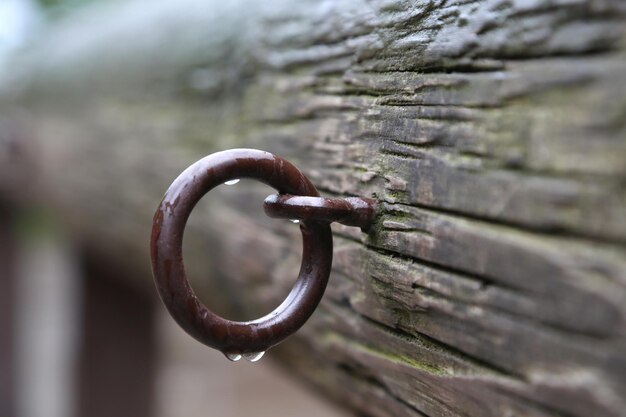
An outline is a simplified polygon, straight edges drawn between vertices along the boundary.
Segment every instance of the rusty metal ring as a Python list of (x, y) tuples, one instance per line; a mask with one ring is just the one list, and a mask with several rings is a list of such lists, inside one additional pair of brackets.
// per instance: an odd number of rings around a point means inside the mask
[(210, 311), (196, 296), (187, 279), (183, 262), (182, 247), (184, 228), (191, 212), (199, 200), (213, 188), (228, 181), (241, 178), (256, 179), (273, 187), (280, 193), (304, 196), (319, 196), (315, 186), (295, 167), (287, 161), (270, 153), (252, 149), (233, 149), (212, 154), (191, 165), (169, 187), (154, 216), (151, 240), (151, 254), (153, 275), (160, 296), (171, 315), (186, 332), (200, 342), (221, 351), (234, 361), (243, 355), (254, 361), (263, 352), (282, 341), (301, 327), (311, 315), (319, 303), (327, 285), (332, 262), (332, 237), (329, 223), (312, 220), (302, 221), (300, 227), (303, 239), (303, 253), (299, 275), (288, 297), (270, 314), (252, 321), (240, 322), (225, 319)]

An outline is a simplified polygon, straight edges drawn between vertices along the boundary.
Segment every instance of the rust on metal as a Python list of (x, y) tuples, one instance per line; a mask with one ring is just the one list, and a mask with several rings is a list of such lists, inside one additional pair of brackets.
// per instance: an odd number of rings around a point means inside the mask
[[(374, 218), (375, 201), (368, 199), (353, 198), (341, 199), (321, 199), (315, 186), (291, 163), (270, 153), (252, 149), (233, 149), (212, 154), (191, 165), (169, 187), (154, 216), (151, 243), (152, 268), (157, 290), (167, 309), (176, 321), (186, 332), (199, 341), (223, 352), (230, 360), (239, 360), (242, 356), (252, 361), (258, 360), (264, 351), (279, 343), (302, 326), (315, 310), (325, 290), (331, 269), (333, 248), (330, 222), (337, 221), (366, 229)], [(301, 220), (300, 227), (303, 239), (302, 261), (299, 275), (290, 293), (283, 303), (268, 315), (252, 321), (240, 322), (225, 319), (212, 312), (198, 298), (188, 282), (182, 257), (182, 245), (185, 226), (192, 210), (203, 196), (217, 186), (242, 178), (256, 179), (275, 188), (281, 195), (268, 197), (265, 202), (265, 211), (272, 217), (284, 217)]]
[(363, 231), (367, 231), (374, 220), (376, 204), (374, 199), (354, 197), (340, 198), (330, 198), (288, 195), (269, 195), (264, 202), (264, 210), (269, 217), (302, 220), (300, 221), (313, 220), (327, 223), (336, 222), (349, 226), (360, 227)]

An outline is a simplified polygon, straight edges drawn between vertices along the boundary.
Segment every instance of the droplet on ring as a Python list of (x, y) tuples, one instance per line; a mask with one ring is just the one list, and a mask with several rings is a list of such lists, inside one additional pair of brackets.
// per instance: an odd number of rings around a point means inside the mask
[(238, 353), (224, 353), (224, 354), (228, 360), (235, 362), (240, 360), (242, 357), (242, 355)]
[(263, 350), (262, 352), (244, 353), (243, 356), (246, 359), (251, 362), (255, 362), (261, 359), (265, 353)]

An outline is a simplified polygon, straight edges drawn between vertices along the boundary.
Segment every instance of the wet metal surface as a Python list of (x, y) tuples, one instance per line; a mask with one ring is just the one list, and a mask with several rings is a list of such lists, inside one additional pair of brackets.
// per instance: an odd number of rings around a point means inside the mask
[[(167, 191), (154, 216), (151, 243), (152, 269), (158, 292), (169, 312), (186, 332), (199, 341), (222, 352), (231, 360), (238, 360), (242, 357), (252, 361), (258, 359), (269, 348), (279, 343), (300, 328), (312, 314), (324, 294), (332, 263), (332, 236), (329, 222), (336, 221), (366, 229), (374, 216), (374, 200), (356, 198), (338, 199), (321, 199), (313, 184), (295, 167), (287, 161), (267, 152), (251, 149), (232, 149), (207, 156), (189, 167), (174, 181)], [(196, 296), (187, 279), (182, 258), (182, 244), (185, 225), (193, 208), (204, 195), (217, 186), (226, 183), (232, 183), (241, 178), (256, 179), (275, 188), (281, 195), (268, 197), (265, 202), (266, 213), (272, 217), (283, 217), (300, 220), (300, 228), (303, 238), (302, 262), (298, 277), (290, 293), (281, 305), (268, 315), (252, 321), (240, 322), (225, 319), (210, 311)], [(225, 229), (223, 233), (237, 233)]]
[(367, 231), (375, 216), (376, 201), (372, 199), (354, 197), (342, 198), (330, 198), (284, 195), (269, 195), (264, 202), (264, 210), (269, 217), (302, 220), (314, 220), (327, 223), (336, 222), (349, 226), (361, 227), (363, 231)]

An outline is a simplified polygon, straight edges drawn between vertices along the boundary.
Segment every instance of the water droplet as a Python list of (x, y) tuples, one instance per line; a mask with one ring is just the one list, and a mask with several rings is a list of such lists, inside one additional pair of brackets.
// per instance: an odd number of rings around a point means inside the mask
[(235, 179), (231, 180), (224, 182), (225, 185), (233, 185), (237, 184), (240, 180), (241, 179)]
[(238, 361), (242, 358), (242, 355), (238, 353), (224, 353), (228, 360), (235, 362)]
[(299, 224), (300, 222), (300, 220), (294, 219), (290, 220), (290, 221), (295, 224)]
[(265, 353), (266, 352), (255, 352), (253, 353), (244, 353), (243, 356), (246, 359), (251, 362), (255, 362), (261, 359)]

